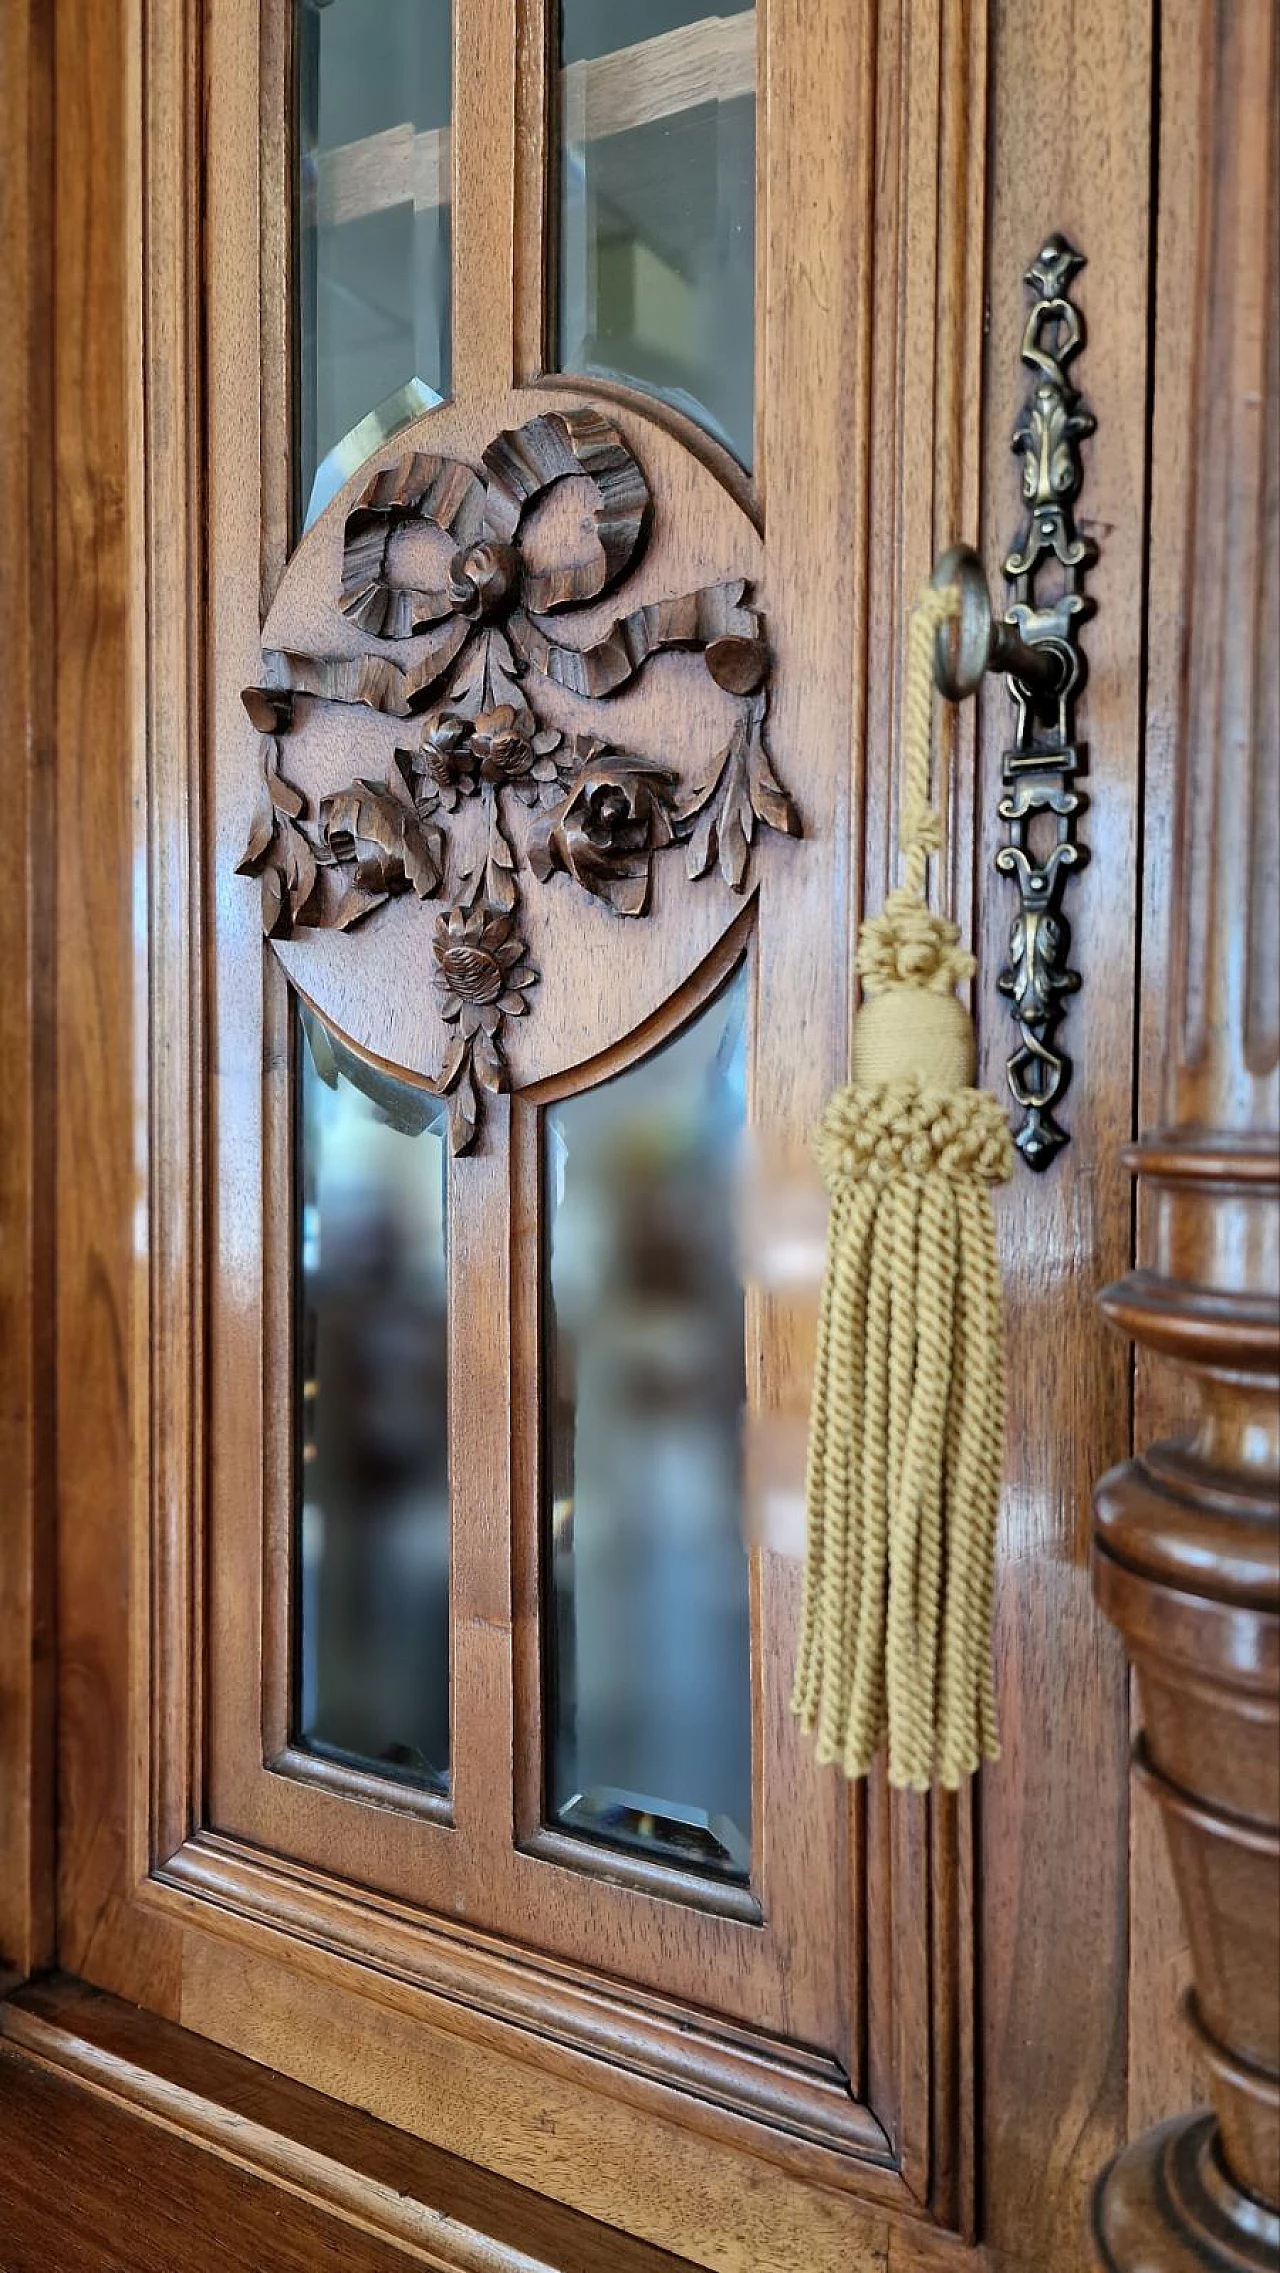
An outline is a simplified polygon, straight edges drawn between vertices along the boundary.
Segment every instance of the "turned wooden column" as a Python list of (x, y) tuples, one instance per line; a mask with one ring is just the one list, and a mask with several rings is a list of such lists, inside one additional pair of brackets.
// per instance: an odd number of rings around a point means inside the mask
[(1121, 1630), (1138, 1678), (1143, 1726), (1134, 1769), (1158, 1796), (1189, 1937), (1194, 1981), (1186, 2011), (1212, 2085), (1213, 2108), (1154, 2130), (1122, 2152), (1101, 2179), (1094, 2204), (1098, 2263), (1128, 2273), (1195, 2273), (1280, 2265), (1280, 896), (1280, 715), (1277, 698), (1280, 525), (1277, 266), (1277, 19), (1271, 0), (1172, 0), (1164, 18), (1153, 467), (1151, 732), (1169, 739), (1176, 785), (1163, 1125), (1134, 1148), (1131, 1165), (1143, 1184), (1143, 1267), (1101, 1297), (1110, 1323), (1179, 1368), (1186, 1393), (1187, 1431), (1108, 1474), (1095, 1493), (1094, 1586), (1099, 1605)]

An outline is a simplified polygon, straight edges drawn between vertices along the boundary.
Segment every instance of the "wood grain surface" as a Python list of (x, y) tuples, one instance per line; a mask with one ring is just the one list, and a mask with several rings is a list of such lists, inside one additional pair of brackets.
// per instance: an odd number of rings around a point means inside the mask
[(150, 1008), (146, 912), (133, 893), (134, 819), (146, 755), (133, 704), (135, 553), (144, 531), (136, 469), (141, 281), (126, 254), (138, 231), (139, 139), (137, 60), (125, 8), (107, 4), (85, 17), (73, 6), (54, 10), (56, 261), (54, 265), (55, 609), (61, 636), (52, 700), (59, 821), (51, 879), (57, 952), (56, 1290), (59, 1954), (72, 1967), (108, 1966), (118, 1983), (169, 2009), (175, 1992), (161, 1930), (138, 1930), (128, 1897), (147, 1857), (136, 1837), (149, 1783), (146, 1747), (130, 1717), (130, 1676), (147, 1683), (149, 1605), (144, 1548), (151, 1476), (132, 1462), (149, 1373), (147, 1245), (136, 1242), (133, 1213), (146, 1168), (145, 1061), (137, 1048)]
[(0, 369), (0, 610), (5, 660), (0, 675), (0, 793), (7, 825), (8, 868), (0, 905), (0, 1064), (0, 1508), (0, 1977), (49, 1961), (53, 1946), (53, 1405), (51, 1391), (53, 1252), (52, 913), (47, 886), (54, 836), (52, 719), (43, 680), (52, 637), (53, 465), (48, 403), (52, 369), (52, 278), (45, 254), (52, 216), (52, 87), (48, 13), (26, 0), (2, 0), (0, 21), (0, 303), (9, 311), (10, 333)]
[(4, 2272), (104, 2273), (232, 2267), (255, 2273), (339, 2265), (364, 2273), (410, 2264), (478, 2273), (595, 2273), (674, 2273), (681, 2260), (558, 2208), (539, 2193), (504, 2183), (474, 2164), (440, 2152), (126, 2004), (62, 1979), (29, 1989), (0, 2018), (0, 2128), (9, 2194), (0, 2244)]
[[(1280, 669), (1274, 637), (1280, 483), (1277, 244), (1280, 227), (1280, 51), (1274, 10), (1177, 2), (1166, 22), (1186, 65), (1161, 106), (1161, 336), (1174, 350), (1154, 374), (1151, 754), (1173, 810), (1154, 840), (1169, 918), (1157, 931), (1153, 968), (1164, 995), (1162, 1064), (1148, 1062), (1145, 1106), (1154, 1123), (1129, 1159), (1144, 1188), (1138, 1269), (1104, 1293), (1105, 1314), (1148, 1353), (1138, 1418), (1169, 1432), (1102, 1479), (1096, 1495), (1095, 1588), (1131, 1652), (1143, 1708), (1139, 1778), (1160, 1811), (1190, 1951), (1192, 1983), (1183, 2018), (1218, 2119), (1205, 2141), (1199, 2117), (1142, 2137), (1117, 2160), (1097, 2196), (1096, 2233), (1105, 2264), (1272, 2264), (1280, 2239), (1280, 1240)], [(1151, 2095), (1151, 2035), (1172, 2025), (1152, 1996), (1171, 1938), (1163, 1880), (1149, 1862), (1134, 1883), (1135, 1902), (1156, 1886), (1157, 1928), (1139, 2042), (1144, 2093)], [(1151, 1381), (1151, 1366), (1173, 1362), (1181, 1381), (1176, 1397)], [(1196, 2180), (1201, 2152), (1221, 2171), (1221, 2188)]]
[[(1048, 228), (1060, 228), (1088, 257), (1075, 289), (1088, 335), (1072, 373), (1088, 392), (1099, 430), (1085, 445), (1078, 525), (1100, 545), (1079, 731), (1088, 751), (1090, 865), (1073, 891), (1074, 958), (1084, 977), (1072, 1021), (1071, 1143), (1048, 1175), (1017, 1177), (996, 1206), (1005, 1282), (1011, 1392), (995, 1621), (1004, 1758), (982, 1785), (984, 2227), (996, 2263), (1078, 2264), (1092, 2174), (1126, 2129), (1127, 1710), (1123, 1660), (1097, 1619), (1088, 1588), (1088, 1507), (1092, 1477), (1130, 1441), (1127, 1357), (1098, 1331), (1093, 1295), (1130, 1252), (1130, 1194), (1119, 1150), (1133, 1130), (1143, 619), (1152, 10), (1082, 6), (1037, 23), (1033, 84), (1052, 93), (1051, 126), (1029, 92), (1026, 12), (1001, 7), (995, 22), (986, 416), (983, 550), (992, 575), (1009, 532), (1010, 434), (1025, 381), (1012, 359), (996, 361), (995, 341), (1015, 338), (1026, 301), (1020, 273)], [(984, 889), (978, 940), (980, 1067), (993, 1088), (1001, 1086), (1013, 1028), (992, 990), (1017, 895), (995, 877)], [(980, 779), (985, 829), (992, 830), (1009, 712), (1005, 689), (992, 685), (980, 695)]]
[[(1190, 2086), (1165, 2013), (1180, 1941), (1147, 1815), (1129, 1808), (1124, 1657), (1088, 1598), (1088, 1486), (1131, 1447), (1131, 1365), (1092, 1303), (1132, 1262), (1130, 1188), (1119, 1156), (1158, 1073), (1150, 1022), (1175, 973), (1153, 936), (1169, 877), (1180, 559), (1152, 553), (1150, 643), (1144, 618), (1154, 7), (1082, 0), (1035, 24), (1010, 0), (772, 0), (758, 11), (757, 447), (750, 477), (677, 411), (543, 370), (554, 235), (547, 139), (557, 107), (546, 0), (457, 1), (453, 135), (455, 402), (396, 442), (477, 455), (496, 430), (576, 398), (607, 405), (646, 468), (656, 504), (644, 599), (734, 574), (755, 582), (776, 658), (771, 742), (806, 835), (762, 846), (755, 897), (659, 874), (650, 918), (623, 922), (555, 876), (537, 900), (542, 996), (511, 1057), (519, 1088), (452, 1176), (454, 1794), (427, 1807), (290, 1747), (291, 978), (368, 1051), (431, 1072), (429, 911), (393, 904), (360, 933), (263, 950), (254, 884), (233, 877), (253, 800), (256, 740), (239, 701), (271, 643), (334, 627), (344, 497), (291, 559), (289, 9), (248, 0), (57, 2), (55, 131), (41, 158), (42, 49), (28, 43), (0, 110), (57, 202), (57, 256), (43, 285), (23, 252), (15, 292), (55, 329), (49, 510), (58, 665), (42, 709), (28, 662), (39, 592), (40, 463), (0, 456), (0, 483), (37, 535), (3, 566), (5, 619), (28, 626), (2, 700), (29, 738), (14, 797), (26, 866), (0, 912), (27, 988), (4, 1001), (20, 1051), (56, 1076), (57, 1136), (8, 1096), (16, 1200), (57, 1174), (55, 1327), (35, 1325), (41, 1225), (0, 1288), (24, 1322), (20, 1382), (39, 1377), (39, 1332), (57, 1332), (59, 1962), (192, 2033), (161, 2038), (64, 1988), (17, 2008), (0, 2088), (23, 2219), (45, 2240), (36, 2128), (55, 2121), (69, 2269), (118, 2244), (144, 2126), (161, 2196), (142, 2266), (230, 2230), (263, 2264), (330, 2263), (337, 2218), (352, 2263), (455, 2262), (385, 2203), (396, 2161), (509, 2253), (528, 2215), (535, 2264), (702, 2265), (720, 2273), (1075, 2273), (1092, 2177), (1140, 2114), (1182, 2105)], [(818, 1774), (788, 1713), (798, 1565), (758, 1549), (753, 1580), (755, 1870), (723, 1900), (667, 1865), (609, 1868), (542, 1826), (535, 1139), (541, 1105), (652, 1047), (742, 955), (752, 991), (752, 1116), (792, 1164), (847, 1057), (854, 925), (891, 874), (901, 642), (911, 597), (945, 542), (975, 540), (993, 577), (1021, 514), (1008, 434), (1022, 398), (1023, 268), (1052, 228), (1080, 244), (1087, 342), (1076, 373), (1094, 411), (1079, 516), (1100, 547), (1085, 699), (1091, 864), (1075, 891), (1072, 1142), (1051, 1173), (1001, 1195), (1012, 1389), (996, 1637), (1004, 1758), (973, 1793), (923, 1804)], [(1015, 896), (991, 870), (1008, 700), (999, 686), (942, 720), (951, 896), (980, 953), (974, 993), (985, 1077), (999, 1089), (1013, 1029), (995, 992)], [(0, 1715), (0, 1795), (16, 1791), (20, 1878), (0, 1869), (0, 1958), (49, 1957), (39, 1886), (39, 1712), (21, 1683), (19, 1715)], [(0, 1646), (29, 1656), (42, 1596), (30, 1494), (43, 1415), (30, 1401), (0, 1406), (25, 1498), (0, 1595)], [(806, 1307), (752, 1291), (747, 1372), (758, 1415), (802, 1411), (813, 1357)], [(619, 738), (695, 758), (716, 719), (686, 660), (665, 657), (619, 705)], [(1191, 355), (1193, 189), (1171, 168), (1155, 337), (1175, 391)], [(307, 726), (315, 788), (367, 771), (372, 715)], [(1200, 96), (1191, 19), (1159, 52), (1165, 132), (1192, 136)], [(56, 765), (55, 894), (44, 917), (30, 882), (47, 822), (40, 765)], [(1171, 422), (1156, 473), (1161, 528), (1178, 521), (1187, 423)], [(188, 2188), (209, 2219), (181, 2246), (166, 2203)], [(29, 357), (0, 373), (21, 417), (38, 391)], [(290, 2146), (231, 2149), (240, 2118)], [(1140, 1372), (1140, 1418), (1168, 1396)]]

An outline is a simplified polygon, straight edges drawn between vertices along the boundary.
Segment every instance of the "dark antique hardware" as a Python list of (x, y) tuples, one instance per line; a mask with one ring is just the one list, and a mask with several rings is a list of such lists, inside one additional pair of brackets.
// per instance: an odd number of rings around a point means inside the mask
[[(996, 984), (1010, 1000), (1020, 1039), (1006, 1066), (1012, 1096), (1026, 1116), (1015, 1140), (1030, 1168), (1043, 1171), (1068, 1139), (1054, 1112), (1070, 1080), (1071, 1060), (1054, 1040), (1067, 995), (1079, 988), (1079, 973), (1069, 968), (1070, 928), (1061, 903), (1066, 878), (1089, 858), (1075, 831), (1086, 800), (1074, 784), (1085, 763), (1074, 733), (1075, 702), (1085, 677), (1078, 630), (1093, 608), (1081, 585), (1097, 549), (1075, 528), (1074, 503), (1081, 484), (1079, 442), (1096, 424), (1066, 374), (1084, 339), (1081, 317), (1066, 292), (1083, 258), (1061, 235), (1049, 237), (1025, 278), (1035, 297), (1022, 338), (1021, 358), (1034, 377), (1012, 438), (1021, 460), (1025, 523), (1003, 566), (1013, 594), (1003, 618), (996, 618), (979, 558), (969, 547), (954, 546), (936, 564), (934, 584), (959, 586), (961, 613), (939, 630), (935, 655), (935, 683), (951, 701), (972, 695), (988, 671), (1003, 673), (1015, 708), (1014, 739), (1005, 756), (999, 813), (1010, 838), (996, 856), (996, 867), (1017, 882), (1021, 903), (1010, 932), (1009, 961)], [(1032, 846), (1033, 824), (1040, 813), (1053, 819), (1053, 841), (1043, 855)], [(1049, 585), (1050, 562), (1059, 570)]]

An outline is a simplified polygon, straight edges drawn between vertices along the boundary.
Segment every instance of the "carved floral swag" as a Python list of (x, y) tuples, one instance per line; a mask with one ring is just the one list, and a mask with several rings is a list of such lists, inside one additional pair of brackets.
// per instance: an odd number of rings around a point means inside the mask
[[(267, 650), (263, 685), (245, 690), (245, 708), (264, 739), (263, 784), (238, 872), (260, 878), (263, 930), (272, 938), (306, 927), (349, 929), (398, 895), (441, 901), (433, 939), (436, 993), (451, 1038), (434, 1087), (448, 1097), (453, 1150), (466, 1151), (480, 1126), (481, 1093), (507, 1087), (503, 1026), (526, 1011), (538, 974), (527, 958), (521, 923), (525, 872), (543, 884), (559, 873), (624, 917), (647, 913), (653, 854), (680, 842), (691, 879), (718, 870), (734, 892), (745, 890), (756, 822), (798, 837), (799, 816), (773, 771), (765, 740), (771, 658), (761, 616), (746, 604), (747, 584), (735, 579), (635, 609), (584, 648), (558, 641), (554, 621), (599, 599), (637, 565), (649, 531), (650, 493), (637, 462), (614, 428), (589, 408), (570, 408), (500, 434), (483, 454), (481, 474), (458, 460), (414, 452), (373, 476), (346, 517), (340, 608), (379, 648), (346, 660)], [(683, 790), (674, 768), (615, 748), (606, 736), (561, 733), (539, 719), (536, 689), (546, 682), (601, 702), (632, 682), (656, 653), (691, 650), (740, 707), (729, 739), (694, 786)], [(281, 740), (295, 727), (298, 697), (365, 707), (415, 724), (417, 740), (396, 752), (385, 781), (358, 780), (321, 800), (316, 817), (281, 770)], [(521, 539), (529, 509), (558, 482), (584, 475), (595, 489), (594, 548), (589, 559), (542, 567), (527, 558)], [(447, 584), (426, 590), (391, 580), (391, 546), (401, 533), (426, 524), (453, 542)], [(483, 811), (482, 850), (456, 848), (450, 825), (472, 799)], [(385, 651), (426, 633), (431, 645), (406, 668)], [(522, 807), (529, 814), (520, 850), (513, 822)]]

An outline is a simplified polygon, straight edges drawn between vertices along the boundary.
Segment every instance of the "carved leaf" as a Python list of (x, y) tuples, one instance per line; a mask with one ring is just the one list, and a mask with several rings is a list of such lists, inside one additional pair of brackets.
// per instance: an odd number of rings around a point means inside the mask
[(723, 879), (735, 893), (740, 893), (744, 886), (749, 855), (751, 818), (749, 805), (744, 794), (735, 794), (723, 807), (719, 827), (719, 863)]
[[(474, 1038), (472, 1049), (472, 1067), (477, 1080), (491, 1094), (497, 1095), (508, 1087), (508, 1074), (501, 1048), (496, 1039), (481, 1029)], [(521, 1010), (525, 1006), (521, 1000)]]
[(472, 1079), (468, 1051), (468, 1061), (449, 1093), (450, 1142), (452, 1151), (457, 1155), (466, 1152), (475, 1140), (478, 1127), (478, 1103)]
[(690, 836), (686, 858), (687, 873), (694, 880), (706, 874), (718, 862), (722, 875), (734, 891), (742, 890), (745, 879), (752, 817), (745, 759), (749, 723), (745, 717), (738, 720), (731, 739), (718, 760), (714, 771), (677, 809), (677, 824), (684, 825), (696, 817), (697, 825)]
[(262, 929), (266, 938), (277, 937), (287, 930), (288, 904), (281, 872), (274, 866), (262, 871), (260, 888)]
[(275, 831), (275, 810), (268, 784), (264, 778), (255, 805), (246, 846), (234, 873), (240, 875), (250, 876), (258, 873), (271, 847)]
[(440, 1094), (448, 1094), (458, 1080), (467, 1063), (470, 1052), (470, 1040), (460, 1033), (453, 1036), (435, 1085)]
[[(234, 873), (247, 876), (257, 874), (271, 855), (276, 836), (278, 805), (276, 790), (284, 786), (278, 773), (279, 743), (273, 736), (264, 740), (262, 759), (262, 778), (245, 849)], [(294, 817), (303, 811), (303, 802), (298, 792), (289, 790), (295, 801)]]
[(354, 884), (364, 901), (348, 890), (341, 904), (340, 928), (348, 928), (389, 896), (412, 888), (420, 899), (436, 893), (443, 876), (443, 833), (419, 815), (397, 762), (384, 785), (362, 780), (323, 799), (320, 810), (321, 840), (333, 859), (342, 864), (354, 863)]
[(502, 632), (490, 627), (481, 632), (464, 656), (462, 666), (450, 686), (449, 707), (474, 720), (482, 712), (507, 704), (518, 710), (524, 710), (525, 698), (518, 679), (518, 666), (508, 639)]
[(285, 780), (274, 768), (266, 777), (267, 792), (275, 811), (291, 819), (298, 820), (305, 812), (305, 801), (301, 793)]
[(733, 755), (739, 729), (735, 728), (735, 738), (718, 753), (706, 775), (677, 801), (674, 810), (677, 830), (705, 811), (715, 797), (724, 777), (725, 770)]
[(473, 720), (485, 706), (484, 692), (487, 643), (482, 637), (470, 643), (463, 651), (459, 665), (450, 683), (446, 699), (446, 708), (451, 714)]
[(288, 847), (286, 865), (292, 923), (301, 925), (316, 921), (319, 905), (319, 884), (317, 859), (311, 843), (302, 830), (287, 820), (281, 827)]
[(792, 799), (775, 775), (763, 737), (765, 714), (764, 703), (753, 705), (746, 755), (751, 810), (765, 825), (792, 838), (800, 838), (802, 831), (799, 816)]
[(346, 888), (336, 904), (329, 927), (341, 931), (349, 930), (386, 903), (390, 895), (386, 892), (367, 888), (355, 882)]
[(716, 809), (709, 805), (703, 812), (689, 841), (686, 862), (687, 873), (691, 880), (697, 880), (707, 873), (715, 862), (717, 846), (716, 829)]
[(730, 741), (707, 776), (676, 806), (677, 834), (687, 835), (686, 868), (692, 880), (707, 874), (716, 864), (729, 887), (739, 893), (745, 888), (756, 821), (794, 838), (801, 834), (801, 824), (793, 802), (774, 774), (763, 737), (767, 698), (761, 692), (739, 718)]
[(320, 902), (317, 853), (298, 821), (305, 811), (304, 796), (277, 771), (278, 743), (271, 737), (265, 745), (263, 781), (252, 819), (248, 841), (236, 871), (240, 875), (259, 875), (263, 930), (268, 937), (286, 936), (292, 927), (318, 921)]
[(515, 909), (518, 897), (513, 850), (504, 833), (500, 817), (498, 801), (496, 797), (491, 802), (489, 841), (485, 872), (485, 896), (491, 905), (504, 911)]

